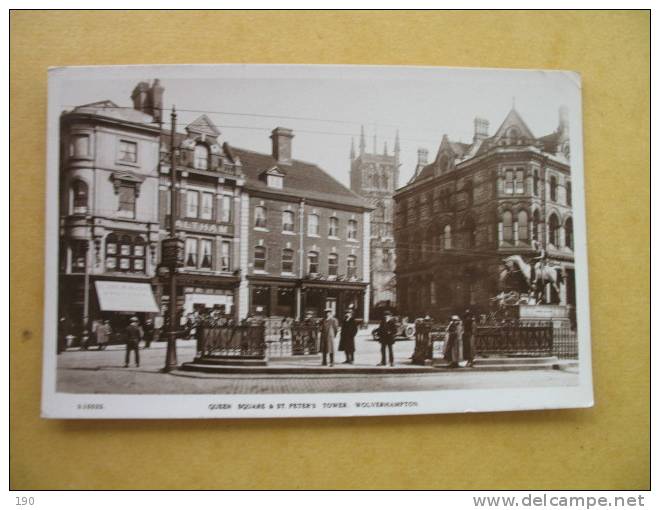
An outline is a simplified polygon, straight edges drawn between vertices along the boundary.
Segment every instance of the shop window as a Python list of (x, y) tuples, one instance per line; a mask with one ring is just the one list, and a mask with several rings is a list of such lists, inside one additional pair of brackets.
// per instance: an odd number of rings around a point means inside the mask
[(328, 275), (331, 276), (337, 276), (338, 272), (338, 255), (334, 253), (330, 253), (328, 257)]
[(255, 227), (260, 228), (266, 228), (267, 224), (266, 208), (262, 206), (257, 206), (255, 209)]
[(355, 220), (349, 220), (348, 222), (347, 233), (347, 238), (352, 240), (356, 240), (357, 238), (358, 226), (358, 222)]
[(254, 270), (265, 271), (266, 267), (266, 248), (262, 246), (256, 246), (254, 249)]
[(291, 211), (284, 211), (282, 215), (283, 227), (283, 231), (286, 232), (293, 233), (295, 228), (294, 219), (294, 213)]
[(319, 271), (319, 256), (318, 252), (313, 251), (308, 253), (308, 273), (313, 274), (317, 274)]
[(118, 242), (117, 236), (113, 232), (106, 237), (105, 248), (105, 253), (106, 255), (105, 260), (107, 269), (113, 271), (117, 269)]
[(135, 142), (124, 140), (120, 140), (119, 147), (118, 161), (126, 163), (136, 164), (138, 155), (137, 152), (137, 143)]
[(200, 219), (209, 220), (213, 219), (213, 205), (214, 195), (211, 193), (202, 193), (202, 199)]
[(290, 249), (282, 249), (282, 273), (293, 273), (294, 250)]
[(83, 214), (87, 213), (88, 209), (88, 186), (83, 180), (77, 180), (73, 182), (71, 189), (72, 189), (73, 207), (73, 214)]
[(207, 146), (203, 144), (196, 144), (194, 151), (194, 168), (202, 170), (207, 170), (209, 161), (209, 151)]
[(312, 214), (308, 215), (308, 235), (313, 236), (318, 236), (319, 234), (319, 216), (315, 214)]
[(347, 276), (349, 279), (353, 279), (357, 277), (357, 257), (354, 255), (349, 255), (347, 258)]

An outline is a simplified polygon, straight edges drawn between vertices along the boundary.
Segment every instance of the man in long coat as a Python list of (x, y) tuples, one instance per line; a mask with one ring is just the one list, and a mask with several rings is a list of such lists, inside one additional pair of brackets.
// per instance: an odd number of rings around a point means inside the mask
[(353, 309), (348, 309), (341, 324), (339, 348), (340, 351), (344, 351), (346, 359), (343, 363), (351, 364), (354, 362), (355, 342), (355, 338), (358, 328), (357, 322), (353, 316)]
[(390, 311), (386, 311), (382, 320), (378, 328), (378, 340), (381, 345), (381, 361), (378, 366), (386, 366), (386, 351), (389, 352), (389, 362), (390, 366), (394, 366), (393, 347), (395, 340), (397, 329), (397, 327), (392, 314)]
[(132, 350), (135, 354), (135, 362), (137, 367), (139, 367), (139, 343), (143, 336), (143, 332), (139, 325), (139, 321), (137, 317), (132, 317), (125, 331), (126, 341), (125, 367), (129, 367), (130, 354)]
[(329, 354), (329, 366), (332, 367), (334, 363), (334, 341), (339, 329), (339, 325), (337, 319), (332, 314), (332, 309), (325, 309), (325, 317), (321, 323), (321, 333), (320, 346), (322, 354), (322, 364), (323, 366), (327, 365), (327, 358)]

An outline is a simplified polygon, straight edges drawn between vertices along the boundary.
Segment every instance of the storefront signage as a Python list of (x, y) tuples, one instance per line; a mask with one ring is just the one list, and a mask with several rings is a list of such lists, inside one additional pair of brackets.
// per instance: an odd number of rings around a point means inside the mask
[(183, 229), (188, 230), (192, 230), (212, 234), (231, 234), (231, 226), (224, 224), (208, 223), (186, 220), (176, 220), (177, 227)]

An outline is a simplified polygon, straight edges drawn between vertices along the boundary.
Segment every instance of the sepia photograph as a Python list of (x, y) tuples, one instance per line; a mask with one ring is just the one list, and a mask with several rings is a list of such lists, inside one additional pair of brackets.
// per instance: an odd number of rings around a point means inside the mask
[(583, 165), (580, 75), (567, 71), (509, 70), (463, 68), (287, 65), (175, 65), (53, 68), (49, 71), (46, 268), (42, 416), (49, 418), (218, 418), (408, 414), (586, 407), (593, 406)]

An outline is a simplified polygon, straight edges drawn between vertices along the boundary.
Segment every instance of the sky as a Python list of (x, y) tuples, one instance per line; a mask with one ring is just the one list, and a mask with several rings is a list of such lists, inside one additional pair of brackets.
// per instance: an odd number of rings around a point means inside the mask
[[(373, 152), (373, 137), (376, 133), (378, 152), (382, 152), (385, 141), (391, 154), (397, 128), (401, 142), (400, 187), (410, 179), (417, 162), (417, 150), (421, 147), (428, 149), (430, 161), (434, 158), (444, 133), (453, 141), (472, 142), (474, 117), (482, 117), (490, 121), (489, 135), (495, 132), (513, 105), (537, 137), (554, 131), (558, 123), (558, 108), (566, 104), (571, 112), (571, 123), (580, 110), (580, 90), (577, 75), (568, 72), (397, 67), (224, 65), (220, 66), (144, 66), (84, 68), (60, 68), (52, 72), (51, 105), (58, 112), (74, 106), (107, 99), (121, 106), (132, 106), (130, 95), (138, 81), (159, 78), (164, 89), (164, 105), (168, 110), (174, 104), (178, 112), (178, 130), (182, 132), (185, 126), (204, 113), (214, 122), (221, 132), (220, 143), (226, 141), (232, 146), (268, 153), (271, 149), (270, 131), (278, 125), (294, 130), (293, 158), (315, 163), (346, 185), (349, 181), (351, 139), (358, 145), (360, 126), (364, 124), (368, 152)], [(169, 123), (169, 110), (164, 119)]]

